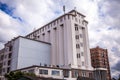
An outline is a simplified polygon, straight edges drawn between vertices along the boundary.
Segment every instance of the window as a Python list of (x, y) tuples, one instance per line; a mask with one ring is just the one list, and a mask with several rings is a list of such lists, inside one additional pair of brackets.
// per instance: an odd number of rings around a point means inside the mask
[(80, 58), (80, 53), (77, 53), (77, 58)]
[(82, 66), (84, 66), (84, 62), (82, 62)]
[(83, 47), (83, 43), (80, 43), (81, 47)]
[(76, 23), (78, 21), (76, 17), (75, 19)]
[(77, 54), (77, 59), (78, 57), (78, 52)]
[(76, 44), (76, 48), (80, 48), (80, 45), (78, 44)]
[(7, 58), (7, 55), (3, 56), (6, 58)]
[(8, 56), (10, 59), (12, 55), (12, 54), (11, 52)]
[(1, 60), (5, 59), (4, 58), (4, 55), (1, 55)]
[(104, 65), (106, 65), (106, 61), (104, 59)]
[(44, 27), (43, 26), (42, 31), (44, 31)]
[(56, 22), (54, 20), (54, 25), (56, 25)]
[(57, 20), (57, 25), (59, 22), (59, 20)]
[(8, 63), (8, 67), (11, 63), (11, 62), (9, 59)]
[(62, 24), (59, 26), (63, 27), (65, 25)]
[(9, 49), (9, 51), (12, 51), (12, 46), (10, 46)]
[(78, 27), (76, 25), (75, 27), (75, 31), (78, 31)]
[(78, 56), (79, 56), (80, 59), (80, 52)]
[(78, 31), (78, 26), (79, 25), (75, 24), (75, 31)]
[(79, 39), (79, 35), (74, 36), (77, 38), (75, 39)]
[(10, 67), (7, 68), (7, 73), (11, 72), (10, 71)]
[(93, 77), (92, 74), (93, 73), (89, 73), (89, 77), (92, 78)]
[(52, 75), (59, 76), (60, 74), (60, 72), (55, 70), (53, 70), (52, 73)]
[(3, 68), (2, 71), (5, 72), (5, 68)]
[(60, 22), (62, 22), (62, 18), (61, 17)]
[(96, 61), (92, 60), (93, 63)]
[(81, 56), (84, 56), (84, 54), (85, 53), (81, 52)]
[(69, 70), (64, 70), (63, 73), (64, 77), (69, 77)]
[(78, 77), (78, 70), (73, 70), (72, 73), (72, 77), (74, 78)]
[(81, 33), (80, 36), (81, 39), (83, 37)]
[(47, 75), (48, 74), (48, 70), (46, 70), (40, 69), (39, 72), (39, 74), (43, 74)]
[(86, 77), (86, 72), (82, 72), (82, 76), (85, 77)]
[(34, 73), (34, 69), (30, 69), (32, 70), (28, 70), (29, 73)]
[(104, 57), (104, 53), (105, 52), (101, 53), (101, 56)]
[(50, 25), (48, 25), (48, 30), (50, 27)]
[(84, 21), (82, 21), (83, 26), (84, 25)]
[(4, 62), (3, 65), (6, 65), (6, 62)]
[(36, 36), (39, 38), (41, 36)]

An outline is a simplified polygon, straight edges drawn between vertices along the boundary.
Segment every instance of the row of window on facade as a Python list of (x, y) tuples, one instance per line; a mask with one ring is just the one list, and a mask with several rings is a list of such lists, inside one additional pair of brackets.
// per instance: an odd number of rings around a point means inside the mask
[(83, 38), (83, 35), (81, 33), (80, 35), (76, 35), (75, 37), (76, 39)]
[(7, 58), (11, 58), (12, 57), (12, 53), (8, 53), (10, 54), (5, 54), (0, 56), (0, 60), (7, 59)]
[(84, 56), (84, 54), (82, 51), (80, 55), (80, 53), (77, 53), (77, 58), (81, 58), (79, 57)]
[[(34, 33), (29, 35), (29, 38), (36, 37), (34, 38), (39, 38), (41, 36), (37, 36), (39, 33), (39, 31), (38, 31), (34, 32)], [(63, 27), (65, 25), (62, 24), (59, 26)], [(56, 26), (54, 29), (53, 27), (53, 30), (57, 30)], [(46, 33), (42, 33), (42, 36), (46, 35), (44, 34)], [(50, 30), (46, 31), (49, 33), (50, 33)], [(44, 29), (43, 30), (44, 32)], [(41, 31), (40, 30), (40, 32), (41, 32)]]
[(6, 72), (9, 73), (10, 71), (10, 67), (6, 67), (8, 68), (4, 68), (3, 67), (2, 72)]
[[(62, 71), (63, 73), (61, 75), (59, 70), (53, 70), (50, 72), (46, 69), (39, 69), (39, 74), (46, 75), (50, 74), (54, 76), (58, 76), (62, 75), (67, 78), (68, 77), (70, 77), (70, 71), (68, 70), (64, 70)], [(87, 75), (88, 74), (84, 71), (74, 70), (72, 70), (72, 74), (71, 72), (73, 78), (77, 78), (81, 73), (81, 76), (86, 77)], [(36, 70), (32, 69), (27, 71), (30, 73), (36, 73), (34, 71)], [(89, 76), (91, 76), (90, 74)], [(24, 70), (24, 72), (25, 72), (25, 71)]]
[(7, 65), (9, 66), (11, 64), (11, 60), (7, 60), (9, 61), (4, 61), (3, 64), (4, 66)]
[(83, 43), (79, 43), (81, 44), (76, 44), (76, 48), (80, 48), (80, 46), (83, 47)]
[(85, 28), (78, 25), (79, 24), (74, 24), (75, 26), (75, 31), (78, 31), (79, 29), (83, 29)]
[(96, 56), (94, 57), (98, 56), (99, 57), (100, 56), (104, 58), (105, 57), (107, 57), (107, 54), (103, 53), (100, 53), (100, 54), (97, 52), (93, 53), (91, 53), (91, 56)]
[[(48, 24), (48, 25), (41, 28), (36, 31), (30, 35), (29, 34), (29, 38), (31, 35), (35, 35), (40, 33), (47, 29), (51, 28), (49, 27), (57, 26), (55, 25), (59, 23), (59, 20), (57, 20), (53, 22)], [(60, 22), (61, 22), (65, 19), (66, 19), (66, 16), (64, 16), (64, 18), (60, 18)], [(75, 24), (76, 28), (75, 26), (75, 30), (78, 30), (78, 27), (77, 27), (79, 25)], [(79, 24), (81, 22), (80, 18), (79, 20)], [(82, 21), (83, 26), (84, 25), (84, 21)], [(74, 19), (77, 21), (77, 18)], [(68, 18), (69, 20), (69, 16), (68, 14)], [(62, 23), (60, 26), (63, 25)], [(76, 26), (76, 25), (77, 25), (77, 26)]]

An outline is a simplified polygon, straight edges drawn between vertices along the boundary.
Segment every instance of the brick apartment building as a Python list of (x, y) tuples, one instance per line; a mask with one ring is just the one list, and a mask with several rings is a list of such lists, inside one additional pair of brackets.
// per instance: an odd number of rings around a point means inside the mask
[(96, 68), (107, 68), (107, 80), (111, 80), (110, 69), (108, 56), (108, 52), (107, 49), (100, 48), (98, 45), (96, 48), (94, 48), (90, 49), (91, 57), (91, 62), (93, 67)]

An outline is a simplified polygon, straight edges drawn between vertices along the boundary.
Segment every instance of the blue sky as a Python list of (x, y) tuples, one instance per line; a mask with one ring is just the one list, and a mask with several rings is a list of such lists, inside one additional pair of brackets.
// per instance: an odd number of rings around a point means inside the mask
[(120, 5), (119, 6), (120, 2), (119, 0), (46, 0), (30, 0), (32, 1), (24, 0), (0, 0), (0, 49), (4, 48), (3, 44), (15, 37), (19, 35), (23, 35), (23, 36), (33, 31), (34, 28), (37, 28), (36, 29), (49, 22), (61, 15), (63, 14), (62, 7), (64, 5), (66, 5), (66, 12), (67, 12), (75, 8), (76, 6), (76, 10), (85, 15), (86, 15), (86, 19), (89, 23), (88, 28), (89, 33), (89, 37), (90, 47), (93, 47), (100, 46), (100, 47), (108, 49), (109, 55), (110, 64), (111, 68), (112, 76), (116, 76), (116, 75), (120, 74), (120, 68), (119, 70), (117, 66), (120, 64), (120, 59), (119, 61), (120, 55), (120, 33), (119, 35), (120, 27), (120, 9), (119, 11)]

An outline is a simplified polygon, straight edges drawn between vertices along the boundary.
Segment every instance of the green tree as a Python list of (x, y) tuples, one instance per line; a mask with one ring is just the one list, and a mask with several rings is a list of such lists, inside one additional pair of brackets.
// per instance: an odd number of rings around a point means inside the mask
[(33, 73), (26, 73), (19, 71), (15, 71), (17, 72), (11, 72), (4, 75), (6, 79), (7, 78), (9, 80), (17, 80), (21, 78), (21, 77), (28, 76), (35, 77), (37, 76)]
[(16, 72), (11, 72), (4, 75), (6, 79), (7, 78), (9, 80), (16, 80), (20, 78), (24, 75), (22, 72), (18, 71)]

